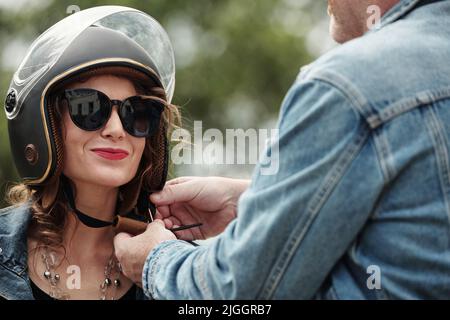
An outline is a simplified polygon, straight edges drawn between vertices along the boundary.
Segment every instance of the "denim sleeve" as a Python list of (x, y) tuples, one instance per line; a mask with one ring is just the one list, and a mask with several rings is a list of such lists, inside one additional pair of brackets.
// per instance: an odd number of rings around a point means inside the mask
[[(238, 218), (231, 222), (222, 234), (204, 246), (194, 248), (180, 241), (169, 241), (158, 246), (148, 255), (143, 276), (144, 291), (157, 299), (305, 299), (314, 297), (324, 280), (361, 230), (369, 217), (374, 204), (382, 189), (383, 179), (375, 149), (370, 139), (369, 129), (361, 118), (353, 105), (354, 101), (343, 92), (326, 82), (315, 80), (305, 80), (295, 83), (283, 102), (279, 122), (279, 139), (271, 144), (264, 153), (255, 169), (251, 186), (239, 199)], [(278, 171), (270, 175), (263, 171), (263, 164), (277, 160)]]

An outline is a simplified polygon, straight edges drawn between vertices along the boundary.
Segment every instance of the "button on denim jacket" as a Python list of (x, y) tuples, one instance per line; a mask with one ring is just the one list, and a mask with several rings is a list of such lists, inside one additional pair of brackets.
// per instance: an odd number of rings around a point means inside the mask
[[(34, 299), (28, 274), (27, 259), (27, 233), (31, 217), (29, 205), (22, 205), (20, 206), (13, 206), (0, 210), (0, 300), (4, 299), (13, 300), (32, 300)], [(147, 299), (140, 288), (136, 289), (136, 300)]]
[[(333, 50), (302, 70), (283, 102), (279, 120), (279, 171), (273, 175), (261, 175), (261, 165), (256, 166), (250, 187), (239, 199), (238, 216), (223, 233), (204, 246), (194, 247), (177, 240), (163, 242), (151, 251), (147, 258), (143, 274), (144, 292), (158, 299), (317, 299), (450, 299), (450, 1), (444, 0), (416, 7), (418, 0), (402, 0), (383, 16), (380, 27)], [(261, 159), (263, 163), (275, 148), (272, 144)]]

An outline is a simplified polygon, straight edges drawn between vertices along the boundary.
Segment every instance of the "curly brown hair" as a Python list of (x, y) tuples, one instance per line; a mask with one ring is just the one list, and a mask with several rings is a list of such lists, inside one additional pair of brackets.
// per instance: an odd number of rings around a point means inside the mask
[[(19, 183), (10, 187), (6, 196), (6, 201), (12, 205), (22, 205), (27, 203), (30, 205), (32, 217), (29, 231), (29, 235), (38, 240), (39, 246), (45, 246), (55, 249), (65, 249), (62, 244), (67, 220), (67, 215), (70, 210), (60, 182), (62, 164), (59, 168), (45, 184), (38, 186), (33, 186)], [(147, 138), (142, 158), (136, 175), (132, 181), (119, 188), (119, 194), (118, 205), (134, 199), (127, 199), (127, 189), (133, 185), (143, 185), (148, 189), (152, 189), (152, 183), (158, 170), (162, 170), (160, 163), (155, 163), (155, 154), (162, 150), (155, 150), (165, 142), (160, 140), (164, 138), (164, 134), (155, 134), (153, 137)], [(162, 88), (155, 86), (148, 90), (136, 81), (132, 81), (138, 94), (144, 95), (148, 98), (160, 100), (165, 106), (160, 123), (160, 133), (163, 129), (167, 140), (173, 130), (181, 125), (181, 119), (178, 107), (172, 104), (167, 103), (165, 93)], [(49, 112), (53, 112), (54, 126), (56, 132), (55, 139), (60, 149), (62, 145), (62, 106), (58, 99), (62, 89), (49, 93)], [(90, 77), (78, 79), (72, 82), (84, 82)]]

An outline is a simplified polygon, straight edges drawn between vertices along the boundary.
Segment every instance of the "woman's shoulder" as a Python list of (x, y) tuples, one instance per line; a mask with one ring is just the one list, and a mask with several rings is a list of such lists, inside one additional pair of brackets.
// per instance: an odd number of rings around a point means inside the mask
[(28, 284), (23, 275), (27, 267), (27, 231), (29, 223), (31, 219), (30, 208), (29, 204), (22, 204), (0, 209), (0, 280), (0, 296), (9, 299), (19, 300), (20, 299), (33, 299), (32, 294), (28, 287)]
[(22, 204), (18, 204), (3, 208), (0, 209), (0, 216), (9, 214), (15, 212), (16, 212), (19, 210), (23, 210), (28, 208), (29, 210), (29, 205), (26, 203), (20, 203)]
[(14, 205), (0, 209), (0, 219), (7, 219), (11, 217), (11, 215), (27, 214), (29, 213), (31, 208), (30, 204), (28, 202)]
[(28, 223), (30, 216), (30, 212), (31, 206), (27, 203), (15, 205), (0, 209), (0, 233), (11, 233), (12, 230), (19, 228)]

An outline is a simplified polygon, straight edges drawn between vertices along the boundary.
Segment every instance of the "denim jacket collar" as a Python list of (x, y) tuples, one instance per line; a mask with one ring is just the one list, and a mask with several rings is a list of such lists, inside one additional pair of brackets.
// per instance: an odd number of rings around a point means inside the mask
[(26, 205), (11, 207), (0, 211), (0, 296), (9, 299), (33, 299), (29, 282), (27, 270), (27, 232), (31, 217), (28, 204)]
[[(436, 1), (424, 0), (400, 0), (400, 2), (393, 7), (385, 14), (382, 16), (380, 24), (380, 29), (400, 19), (404, 16), (409, 13), (416, 8), (419, 4), (431, 2), (435, 2)], [(443, 0), (436, 0), (439, 1), (445, 1)]]
[(27, 232), (31, 217), (29, 210), (29, 206), (23, 205), (15, 207), (11, 210), (0, 212), (0, 246), (1, 250), (0, 259), (0, 266), (10, 267), (12, 271), (19, 275), (23, 273), (26, 268), (27, 262)]

